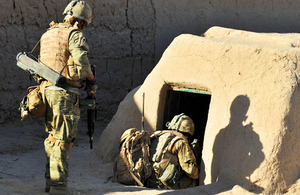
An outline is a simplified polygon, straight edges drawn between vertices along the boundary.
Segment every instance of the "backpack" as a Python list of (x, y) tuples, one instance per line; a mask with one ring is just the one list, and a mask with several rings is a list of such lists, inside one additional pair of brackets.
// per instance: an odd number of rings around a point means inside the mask
[(153, 145), (151, 146), (150, 151), (151, 155), (150, 158), (153, 163), (153, 168), (157, 178), (165, 187), (171, 189), (177, 182), (180, 178), (182, 174), (181, 168), (180, 168), (177, 156), (172, 154), (171, 150), (175, 143), (179, 140), (184, 140), (188, 143), (185, 137), (180, 133), (175, 131), (169, 130), (165, 130), (163, 131), (158, 131), (154, 132), (151, 136), (151, 141)]
[(144, 182), (147, 178), (151, 176), (152, 172), (152, 166), (149, 160), (149, 156), (150, 135), (148, 131), (141, 131), (135, 128), (130, 128), (125, 131), (122, 135), (120, 139), (120, 152), (115, 161), (114, 171), (114, 175), (116, 176), (118, 182), (123, 184), (130, 185), (135, 185), (144, 186)]

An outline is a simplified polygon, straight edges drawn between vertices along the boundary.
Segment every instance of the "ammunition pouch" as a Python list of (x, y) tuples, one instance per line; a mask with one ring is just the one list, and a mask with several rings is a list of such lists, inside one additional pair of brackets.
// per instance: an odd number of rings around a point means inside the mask
[(181, 176), (181, 171), (176, 167), (179, 167), (172, 163), (169, 163), (166, 167), (164, 171), (160, 177), (158, 177), (158, 180), (162, 182), (166, 187), (171, 189), (178, 181), (179, 180)]
[(77, 65), (75, 64), (74, 63), (72, 58), (70, 57), (68, 61), (67, 67), (68, 79), (75, 80), (79, 80), (80, 78), (79, 74), (78, 73)]
[(67, 83), (72, 86), (75, 87), (80, 88), (84, 85), (83, 84), (82, 80), (81, 80), (79, 75), (77, 66), (74, 62), (72, 56), (69, 57), (66, 67), (67, 69)]
[(181, 177), (181, 173), (180, 166), (177, 161), (178, 161), (176, 156), (172, 154), (168, 153), (164, 153), (162, 158), (160, 162), (156, 162), (153, 164), (153, 168), (155, 172), (157, 175), (157, 179), (167, 188), (172, 189), (172, 188), (177, 182), (180, 178)]
[(83, 87), (83, 83), (81, 79), (80, 78), (78, 71), (77, 66), (78, 65), (74, 64), (73, 59), (71, 56), (68, 61), (67, 68), (67, 83), (72, 86), (75, 87), (79, 88)]

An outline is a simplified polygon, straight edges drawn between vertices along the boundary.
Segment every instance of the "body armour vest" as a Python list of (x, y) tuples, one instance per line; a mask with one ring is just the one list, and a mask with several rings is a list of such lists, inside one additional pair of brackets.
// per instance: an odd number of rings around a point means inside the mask
[(61, 23), (57, 23), (59, 24), (50, 24), (50, 28), (42, 35), (40, 42), (40, 56), (39, 61), (67, 78), (68, 77), (68, 73), (66, 65), (70, 57), (69, 46), (69, 37), (71, 32), (78, 29), (73, 27), (69, 24)]

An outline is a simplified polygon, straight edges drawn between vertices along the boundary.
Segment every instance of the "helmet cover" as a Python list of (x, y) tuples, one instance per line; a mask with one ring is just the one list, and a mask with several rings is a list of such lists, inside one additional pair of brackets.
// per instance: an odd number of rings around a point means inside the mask
[(175, 118), (173, 118), (170, 123), (169, 121), (167, 124), (168, 129), (176, 130), (183, 133), (187, 133), (191, 135), (191, 137), (194, 133), (195, 129), (193, 120), (188, 116), (183, 113), (180, 114), (173, 117)]

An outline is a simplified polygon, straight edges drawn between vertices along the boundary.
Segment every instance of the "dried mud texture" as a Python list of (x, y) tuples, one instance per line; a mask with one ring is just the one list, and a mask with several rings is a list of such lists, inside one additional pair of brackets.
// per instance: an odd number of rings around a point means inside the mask
[[(93, 21), (85, 31), (90, 48), (90, 63), (97, 65), (97, 77), (99, 88), (97, 95), (98, 109), (98, 120), (103, 124), (107, 124), (115, 113), (118, 105), (128, 92), (141, 84), (160, 58), (164, 51), (174, 38), (183, 33), (200, 35), (212, 26), (216, 25), (238, 29), (242, 29), (259, 32), (298, 32), (300, 13), (298, 9), (300, 1), (293, 1), (279, 0), (275, 1), (265, 0), (246, 1), (226, 0), (220, 2), (209, 0), (190, 0), (186, 2), (175, 0), (87, 0), (93, 10)], [(54, 0), (4, 0), (0, 1), (1, 11), (0, 16), (1, 20), (0, 29), (0, 77), (2, 81), (0, 85), (0, 123), (15, 123), (19, 121), (18, 105), (25, 93), (27, 86), (35, 85), (35, 81), (30, 81), (28, 75), (22, 70), (17, 67), (15, 57), (20, 51), (30, 51), (47, 28), (51, 21), (60, 22), (63, 18), (62, 13), (64, 8), (70, 0), (62, 0), (58, 2)]]
[(118, 140), (124, 130), (131, 127), (140, 127), (140, 119), (142, 107), (142, 95), (145, 91), (147, 99), (145, 106), (146, 129), (153, 131), (162, 126), (164, 103), (169, 86), (174, 86), (191, 89), (202, 89), (212, 93), (203, 145), (201, 173), (200, 181), (207, 185), (215, 182), (224, 183), (232, 187), (236, 185), (243, 186), (232, 188), (238, 191), (244, 189), (250, 192), (271, 194), (288, 192), (289, 188), (293, 185), (290, 192), (299, 189), (299, 182), (295, 183), (300, 174), (300, 158), (298, 154), (300, 150), (300, 123), (299, 119), (300, 111), (300, 88), (299, 81), (300, 71), (299, 67), (300, 51), (296, 46), (300, 43), (299, 34), (277, 34), (257, 33), (218, 27), (212, 27), (201, 37), (187, 34), (176, 37), (164, 53), (158, 64), (148, 76), (141, 87), (134, 90), (121, 102), (118, 111), (104, 131), (97, 147), (97, 153), (104, 161), (113, 161), (118, 151)]
[[(299, 32), (300, 18), (299, 6), (300, 1), (282, 0), (273, 1), (267, 0), (242, 1), (230, 0), (219, 1), (205, 0), (189, 0), (188, 3), (178, 0), (87, 0), (93, 9), (93, 21), (85, 31), (90, 47), (90, 63), (97, 65), (97, 77), (99, 88), (97, 93), (98, 113), (98, 122), (105, 125), (111, 120), (101, 142), (105, 147), (97, 149), (97, 154), (107, 161), (111, 161), (116, 156), (119, 137), (126, 128), (140, 125), (141, 97), (142, 91), (149, 91), (147, 95), (146, 116), (146, 129), (154, 130), (162, 124), (162, 113), (168, 84), (175, 84), (191, 87), (208, 88), (214, 93), (205, 137), (204, 160), (206, 177), (201, 177), (207, 185), (216, 178), (229, 181), (233, 184), (238, 183), (248, 185), (270, 193), (287, 191), (296, 194), (299, 190), (299, 163), (299, 138), (299, 105), (298, 64), (299, 34), (260, 34), (228, 29), (211, 28), (205, 35), (205, 39), (188, 35), (177, 37), (153, 71), (153, 67), (174, 38), (183, 33), (200, 35), (212, 26), (222, 26), (259, 32)], [(18, 108), (20, 101), (25, 94), (28, 86), (35, 84), (24, 71), (17, 67), (15, 57), (20, 51), (30, 51), (48, 27), (51, 21), (63, 21), (62, 11), (70, 0), (40, 0), (1, 0), (0, 5), (1, 9), (0, 38), (0, 124), (9, 123), (16, 125), (20, 118)], [(232, 165), (226, 164), (226, 168), (220, 167), (214, 158), (215, 138), (242, 136), (241, 141), (233, 142), (237, 145), (243, 143), (250, 144), (248, 152), (243, 146), (239, 149), (241, 159), (234, 159)], [(243, 126), (243, 133), (227, 130), (242, 124), (230, 122), (230, 110), (236, 97), (238, 102), (242, 102), (246, 108), (249, 103), (249, 108), (239, 111), (243, 115), (247, 110), (248, 120)], [(195, 64), (205, 64), (192, 72), (202, 75), (196, 79), (187, 74)], [(207, 192), (217, 193), (214, 183), (206, 186)], [(239, 193), (244, 193), (244, 189), (237, 186), (232, 189)], [(172, 74), (175, 69), (182, 74), (176, 78)], [(227, 141), (227, 148), (235, 148), (231, 142)], [(216, 157), (226, 160), (232, 157), (220, 156)], [(140, 88), (135, 88), (144, 82), (146, 76), (145, 84)], [(246, 159), (252, 164), (240, 163)], [(30, 146), (25, 150), (30, 150), (36, 146)], [(187, 67), (186, 60), (191, 60)], [(249, 167), (253, 172), (243, 168)], [(243, 175), (235, 175), (240, 171)], [(268, 95), (262, 98), (262, 94)]]
[[(88, 40), (90, 51), (89, 53), (90, 63), (96, 65), (96, 78), (98, 83), (99, 89), (97, 93), (98, 113), (98, 120), (102, 123), (107, 123), (115, 112), (119, 103), (129, 91), (141, 84), (145, 78), (152, 69), (154, 65), (154, 9), (151, 1), (141, 0), (123, 0), (119, 1), (99, 0), (87, 0), (93, 10), (93, 21), (84, 32)], [(19, 103), (26, 92), (26, 88), (32, 85), (36, 85), (35, 81), (29, 79), (29, 74), (22, 70), (16, 66), (16, 55), (22, 51), (31, 51), (41, 36), (47, 29), (51, 21), (61, 22), (63, 18), (62, 13), (69, 1), (65, 0), (60, 1), (48, 0), (37, 1), (35, 0), (10, 0), (6, 1), (0, 1), (1, 12), (0, 37), (0, 41), (1, 53), (0, 51), (1, 69), (0, 76), (2, 80), (0, 87), (0, 123), (20, 121), (18, 108)]]

